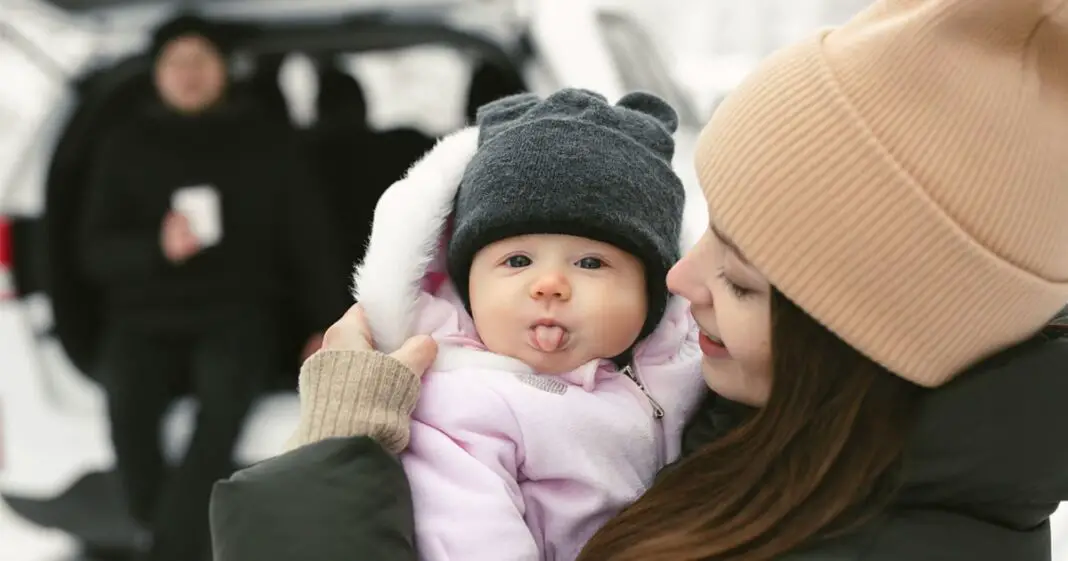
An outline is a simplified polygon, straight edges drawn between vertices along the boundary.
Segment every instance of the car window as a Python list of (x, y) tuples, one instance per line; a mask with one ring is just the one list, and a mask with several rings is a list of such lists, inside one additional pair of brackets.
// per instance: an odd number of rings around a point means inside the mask
[(464, 110), (472, 66), (470, 56), (454, 48), (443, 46), (420, 46), (387, 51), (370, 52), (348, 55), (344, 58), (345, 66), (359, 81), (364, 90), (368, 109), (368, 123), (373, 129), (384, 130), (399, 127), (414, 127), (430, 135), (443, 135), (464, 126)]
[(660, 54), (658, 47), (647, 32), (634, 20), (623, 14), (612, 12), (600, 12), (597, 19), (600, 30), (617, 67), (625, 88), (629, 91), (640, 90), (656, 94), (668, 101), (679, 112), (680, 126), (697, 129), (704, 124), (693, 108), (691, 102), (672, 76), (670, 68)]

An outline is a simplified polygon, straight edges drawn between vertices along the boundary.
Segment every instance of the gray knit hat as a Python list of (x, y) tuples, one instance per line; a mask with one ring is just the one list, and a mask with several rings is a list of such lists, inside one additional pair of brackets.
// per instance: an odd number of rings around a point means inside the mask
[(484, 105), (477, 113), (478, 149), (466, 168), (456, 200), (452, 235), (447, 252), (449, 274), (467, 305), (469, 269), (476, 253), (488, 244), (514, 236), (539, 233), (573, 235), (609, 243), (638, 257), (644, 263), (649, 297), (649, 314), (641, 336), (649, 335), (661, 321), (667, 302), (666, 273), (679, 257), (679, 242), (685, 195), (683, 185), (670, 164), (675, 149), (672, 136), (678, 125), (676, 112), (663, 99), (647, 93), (629, 93), (612, 106), (603, 95), (584, 90), (564, 89), (543, 100), (533, 94), (518, 94)]

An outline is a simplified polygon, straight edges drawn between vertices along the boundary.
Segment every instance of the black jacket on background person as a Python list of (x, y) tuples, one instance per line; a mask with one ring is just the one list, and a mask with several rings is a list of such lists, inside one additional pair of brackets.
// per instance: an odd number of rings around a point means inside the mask
[[(1047, 561), (1051, 558), (1049, 517), (1068, 496), (1068, 450), (1062, 428), (1068, 424), (1068, 338), (1062, 338), (1064, 328), (1051, 330), (988, 360), (925, 397), (906, 451), (902, 486), (893, 503), (883, 513), (854, 532), (781, 557), (781, 561)], [(410, 491), (400, 462), (367, 437), (328, 439), (300, 448), (247, 469), (216, 485), (211, 510), (215, 561), (417, 561)], [(729, 431), (736, 406), (711, 397), (691, 421), (684, 442), (684, 455)]]
[[(105, 291), (110, 317), (150, 328), (196, 327), (221, 315), (272, 306), (289, 297), (299, 307), (310, 329), (323, 329), (340, 316), (351, 301), (339, 279), (348, 273), (338, 268), (337, 240), (333, 240), (321, 191), (312, 184), (291, 133), (269, 120), (250, 104), (228, 103), (197, 116), (184, 116), (168, 111), (157, 103), (147, 106), (104, 140), (95, 159), (82, 221), (82, 253), (85, 270)], [(182, 264), (172, 265), (163, 255), (160, 230), (176, 189), (207, 184), (219, 191), (222, 217), (222, 238), (219, 244), (206, 248)]]

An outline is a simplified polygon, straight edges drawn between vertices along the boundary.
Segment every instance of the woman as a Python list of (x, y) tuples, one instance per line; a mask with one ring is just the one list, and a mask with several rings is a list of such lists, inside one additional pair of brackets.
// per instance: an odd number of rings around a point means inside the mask
[[(310, 331), (321, 332), (347, 306), (344, 289), (329, 290), (336, 263), (329, 233), (322, 226), (326, 209), (306, 191), (307, 175), (293, 157), (292, 142), (248, 101), (231, 95), (227, 64), (232, 48), (230, 35), (219, 25), (192, 15), (181, 15), (161, 26), (153, 35), (150, 52), (156, 94), (142, 105), (131, 106), (127, 119), (102, 141), (90, 179), (79, 238), (83, 269), (105, 295), (106, 322), (97, 371), (104, 383), (117, 470), (132, 516), (154, 533), (149, 560), (201, 560), (209, 546), (208, 502), (214, 481), (233, 472), (231, 457), (247, 415), (269, 376), (282, 369), (281, 358), (263, 350), (286, 334), (279, 323), (287, 298), (299, 305)], [(185, 391), (195, 395), (199, 408), (194, 431), (181, 461), (171, 469), (164, 458), (160, 440), (161, 420), (173, 401)]]
[[(890, 0), (877, 3), (843, 27), (781, 51), (762, 65), (720, 108), (702, 135), (696, 163), (709, 206), (710, 231), (668, 276), (672, 290), (690, 300), (703, 337), (704, 373), (713, 396), (691, 422), (683, 460), (666, 470), (652, 489), (592, 538), (581, 560), (820, 560), (1049, 559), (1049, 516), (1068, 495), (1068, 449), (1050, 427), (1066, 421), (1062, 400), (1068, 393), (1068, 345), (1048, 323), (1068, 301), (1068, 137), (1068, 3), (1037, 0)], [(434, 356), (431, 342), (414, 338), (391, 357), (373, 352), (358, 311), (340, 321), (302, 374), (302, 448), (253, 468), (218, 486), (213, 507), (217, 559), (415, 559), (407, 485), (395, 460), (374, 442), (403, 432), (418, 376)], [(356, 394), (375, 406), (355, 411), (335, 396)]]

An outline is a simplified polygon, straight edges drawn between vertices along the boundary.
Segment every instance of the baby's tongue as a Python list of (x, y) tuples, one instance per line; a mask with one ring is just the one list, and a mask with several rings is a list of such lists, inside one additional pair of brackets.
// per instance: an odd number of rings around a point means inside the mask
[(538, 348), (544, 352), (554, 352), (561, 346), (565, 333), (564, 328), (557, 326), (553, 326), (539, 325), (534, 328), (534, 338), (537, 344)]

